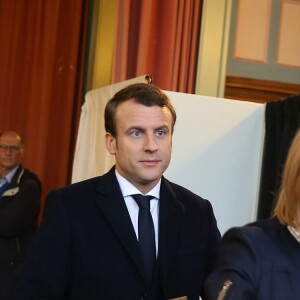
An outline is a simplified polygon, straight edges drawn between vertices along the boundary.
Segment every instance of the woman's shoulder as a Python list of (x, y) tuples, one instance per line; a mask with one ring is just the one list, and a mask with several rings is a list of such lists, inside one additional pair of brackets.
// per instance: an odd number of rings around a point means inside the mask
[(250, 241), (254, 241), (254, 242), (258, 240), (265, 239), (270, 236), (276, 236), (276, 233), (284, 228), (285, 231), (285, 227), (279, 223), (279, 222), (276, 218), (272, 218), (272, 219), (257, 221), (238, 227), (234, 227), (230, 229), (224, 234), (223, 238), (226, 239), (238, 238), (245, 239)]

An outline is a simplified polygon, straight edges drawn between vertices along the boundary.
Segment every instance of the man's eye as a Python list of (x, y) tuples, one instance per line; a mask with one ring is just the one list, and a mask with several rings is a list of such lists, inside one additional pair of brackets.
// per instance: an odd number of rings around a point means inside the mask
[(166, 134), (165, 130), (158, 130), (156, 133), (157, 136), (161, 137), (165, 135)]
[(133, 133), (132, 131), (130, 135), (134, 137), (138, 137), (142, 134), (141, 133), (140, 131), (133, 131)]

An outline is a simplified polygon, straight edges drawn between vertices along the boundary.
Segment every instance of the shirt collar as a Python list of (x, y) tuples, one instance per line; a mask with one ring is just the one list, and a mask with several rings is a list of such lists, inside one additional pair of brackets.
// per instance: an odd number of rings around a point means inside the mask
[[(141, 192), (133, 185), (126, 179), (117, 172), (117, 170), (115, 170), (116, 176), (122, 193), (123, 197), (130, 196), (134, 194), (141, 194)], [(161, 182), (161, 179), (160, 179), (156, 186), (147, 193), (146, 195), (150, 195), (158, 199), (159, 199)]]
[(19, 166), (16, 167), (5, 176), (5, 177), (9, 183), (13, 180), (12, 179), (16, 172)]

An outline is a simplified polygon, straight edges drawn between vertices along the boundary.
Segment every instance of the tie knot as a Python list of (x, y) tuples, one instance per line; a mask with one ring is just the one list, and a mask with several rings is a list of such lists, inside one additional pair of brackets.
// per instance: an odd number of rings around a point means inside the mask
[(138, 205), (140, 209), (150, 209), (150, 200), (154, 198), (155, 197), (148, 195), (149, 196), (145, 196), (141, 194), (136, 194), (132, 195), (132, 196)]

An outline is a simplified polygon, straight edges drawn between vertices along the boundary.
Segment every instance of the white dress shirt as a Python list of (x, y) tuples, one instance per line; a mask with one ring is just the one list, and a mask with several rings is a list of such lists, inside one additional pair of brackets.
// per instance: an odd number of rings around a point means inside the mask
[(0, 188), (4, 183), (8, 182), (9, 184), (12, 180), (12, 179), (16, 172), (19, 166), (17, 166), (4, 177), (0, 178)]
[[(142, 194), (139, 190), (123, 177), (115, 170), (117, 179), (123, 195), (124, 199), (126, 205), (133, 225), (137, 238), (138, 240), (138, 218), (139, 208), (136, 202), (131, 195), (136, 194)], [(161, 179), (156, 186), (145, 195), (156, 197), (150, 201), (150, 210), (152, 217), (154, 225), (155, 234), (156, 254), (158, 251), (158, 225), (159, 205), (159, 201), (160, 189)]]

